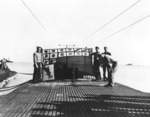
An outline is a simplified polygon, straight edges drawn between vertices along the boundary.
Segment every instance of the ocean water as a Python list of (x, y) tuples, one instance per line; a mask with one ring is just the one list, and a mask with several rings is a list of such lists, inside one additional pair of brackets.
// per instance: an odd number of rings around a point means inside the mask
[(8, 63), (8, 67), (12, 70), (17, 71), (19, 73), (25, 73), (32, 74), (33, 72), (33, 63), (25, 62), (14, 62), (12, 63)]
[(150, 66), (135, 65), (129, 66), (123, 65), (119, 65), (119, 66), (116, 73), (115, 72), (114, 78), (115, 82), (117, 82), (128, 86), (141, 91), (150, 93)]
[[(132, 66), (123, 65), (119, 65), (116, 72), (114, 76), (114, 80), (115, 82), (123, 84), (130, 87), (144, 92), (149, 92), (150, 94), (150, 74), (149, 76), (150, 72), (150, 66), (130, 65)], [(19, 62), (21, 63), (17, 62), (19, 63), (9, 63), (8, 66), (9, 66), (11, 70), (17, 71), (19, 73), (27, 73), (32, 74), (33, 72), (33, 65), (32, 63), (28, 63), (22, 62), (23, 63)]]

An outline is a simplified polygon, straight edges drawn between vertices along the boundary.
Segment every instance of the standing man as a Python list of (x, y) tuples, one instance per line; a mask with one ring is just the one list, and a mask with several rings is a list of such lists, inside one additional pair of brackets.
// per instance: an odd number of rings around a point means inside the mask
[(42, 71), (43, 65), (43, 49), (42, 48), (38, 46), (36, 49), (36, 51), (33, 55), (34, 68), (33, 81), (35, 82), (42, 81), (43, 75)]
[[(104, 53), (103, 51), (102, 55), (104, 59), (103, 62), (103, 67), (102, 65), (103, 69), (103, 80), (106, 81), (108, 76), (108, 70), (107, 63), (107, 59), (104, 58), (111, 56), (111, 54), (112, 53), (108, 52), (108, 49), (105, 45), (104, 49)], [(107, 78), (106, 75), (106, 70), (107, 72)]]
[(7, 59), (3, 58), (1, 61), (1, 70), (5, 71), (9, 70), (9, 69), (6, 63), (8, 62)]
[(99, 69), (102, 58), (101, 54), (99, 52), (99, 47), (96, 46), (95, 49), (97, 51), (91, 54), (92, 56), (92, 62), (93, 68), (93, 72), (96, 78), (96, 80), (101, 80), (101, 76), (100, 69)]
[(109, 56), (108, 56), (104, 58), (107, 63), (106, 66), (108, 70), (108, 84), (104, 86), (108, 87), (108, 86), (112, 87), (114, 84), (113, 80), (114, 78), (114, 74), (116, 71), (117, 65), (117, 61), (116, 61)]

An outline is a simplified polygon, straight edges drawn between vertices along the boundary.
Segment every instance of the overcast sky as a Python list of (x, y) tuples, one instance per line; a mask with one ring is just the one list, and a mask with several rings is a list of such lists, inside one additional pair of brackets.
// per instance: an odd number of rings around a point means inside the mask
[(88, 37), (100, 27), (104, 24), (108, 22), (118, 14), (130, 6), (138, 0), (24, 0), (25, 2), (42, 23), (46, 29), (45, 31), (38, 22), (34, 18), (27, 8), (22, 4), (21, 0), (1, 0), (0, 3), (0, 53), (0, 58), (4, 57), (9, 58), (15, 61), (28, 61), (32, 62), (32, 54), (35, 50), (36, 46), (39, 45), (45, 48), (56, 48), (60, 44), (74, 44), (78, 47), (83, 47), (87, 46), (89, 47), (100, 46), (102, 52), (103, 46), (107, 45), (109, 50), (117, 60), (121, 63), (147, 64), (150, 64), (150, 17), (125, 30), (109, 38), (105, 38), (113, 33), (124, 27), (125, 27), (139, 19), (148, 15), (150, 15), (150, 0), (142, 0), (135, 6), (122, 15), (112, 22), (112, 23), (93, 35), (89, 39)]

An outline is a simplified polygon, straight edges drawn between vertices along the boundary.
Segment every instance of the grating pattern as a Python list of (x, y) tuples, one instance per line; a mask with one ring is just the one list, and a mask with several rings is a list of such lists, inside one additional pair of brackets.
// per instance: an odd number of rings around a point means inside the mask
[(30, 84), (15, 91), (10, 94), (0, 97), (0, 117), (150, 117), (150, 95), (119, 85), (112, 88), (111, 87), (107, 88), (102, 86), (99, 86), (98, 83), (92, 83), (95, 85), (91, 85), (88, 81), (87, 83), (79, 83), (75, 84), (67, 83), (46, 83), (34, 84)]

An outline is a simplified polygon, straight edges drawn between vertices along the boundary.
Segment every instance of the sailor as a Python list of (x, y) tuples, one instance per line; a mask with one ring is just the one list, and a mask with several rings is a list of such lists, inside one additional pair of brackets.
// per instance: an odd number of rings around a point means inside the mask
[(100, 66), (100, 65), (102, 58), (102, 57), (99, 51), (99, 47), (97, 45), (95, 48), (96, 52), (95, 52), (91, 54), (92, 56), (92, 62), (93, 68), (93, 72), (96, 78), (96, 80), (101, 80)]
[[(105, 57), (109, 56), (108, 57), (112, 55), (110, 54), (112, 53), (108, 52), (108, 49), (105, 45), (104, 49), (104, 53), (103, 51), (102, 55), (104, 59), (103, 62), (103, 67), (102, 65), (103, 71), (103, 80), (106, 81), (108, 76), (108, 70), (107, 65), (107, 61), (104, 60), (106, 60)], [(106, 74), (107, 72), (107, 76), (106, 78)]]
[(42, 69), (43, 65), (43, 51), (42, 53), (43, 49), (42, 48), (38, 46), (35, 53), (33, 55), (34, 68), (33, 81), (38, 82), (36, 81), (41, 81), (43, 77)]
[(6, 63), (9, 61), (7, 59), (3, 58), (4, 59), (0, 60), (1, 63), (0, 68), (1, 70), (5, 71), (9, 70), (9, 69)]
[(107, 56), (104, 58), (106, 63), (105, 63), (108, 70), (108, 84), (104, 86), (107, 86), (105, 87), (110, 86), (110, 87), (114, 86), (114, 81), (113, 83), (114, 75), (115, 71), (116, 72), (117, 65), (117, 61), (113, 59), (112, 58), (111, 56)]

